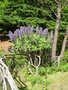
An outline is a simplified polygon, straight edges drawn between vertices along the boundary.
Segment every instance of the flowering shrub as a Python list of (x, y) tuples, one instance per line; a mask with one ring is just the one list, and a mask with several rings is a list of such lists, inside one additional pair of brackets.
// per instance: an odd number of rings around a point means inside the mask
[(53, 37), (53, 33), (51, 30), (51, 36), (49, 36), (48, 29), (47, 28), (43, 30), (42, 31), (42, 27), (39, 28), (37, 25), (36, 30), (37, 31), (35, 31), (33, 26), (29, 26), (27, 27), (23, 26), (23, 28), (21, 25), (20, 30), (18, 28), (14, 33), (14, 35), (10, 30), (9, 35), (9, 36), (11, 40), (13, 43), (13, 45), (15, 53), (26, 54), (26, 55), (28, 59), (28, 61), (30, 61), (29, 65), (30, 63), (33, 67), (37, 68), (36, 67), (38, 68), (40, 65), (42, 61), (43, 54), (46, 50), (51, 48), (52, 41)]
[(51, 42), (53, 38), (53, 34), (52, 30), (51, 33), (50, 40), (48, 34), (48, 29), (47, 28), (43, 30), (42, 31), (42, 27), (40, 27), (40, 30), (38, 26), (36, 28), (36, 33), (34, 33), (34, 27), (32, 26), (33, 27), (29, 26), (27, 27), (23, 26), (23, 28), (21, 25), (20, 30), (18, 28), (14, 33), (14, 35), (10, 30), (9, 32), (9, 36), (11, 41), (13, 42), (14, 46), (14, 50), (17, 52), (25, 52), (23, 51), (27, 52), (26, 51), (32, 52), (30, 51), (39, 51), (37, 50), (42, 51), (40, 50), (47, 48), (45, 49), (51, 48)]

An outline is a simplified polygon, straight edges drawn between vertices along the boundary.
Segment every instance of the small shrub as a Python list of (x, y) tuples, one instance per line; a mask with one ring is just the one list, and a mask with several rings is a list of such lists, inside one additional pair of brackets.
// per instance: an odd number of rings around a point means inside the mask
[(67, 72), (68, 70), (68, 63), (64, 65), (62, 65), (58, 68), (62, 71)]
[(29, 82), (30, 80), (32, 85), (33, 85), (37, 83), (41, 84), (43, 82), (41, 76), (38, 75), (37, 77), (35, 76), (30, 76), (29, 78)]
[(17, 57), (16, 55), (15, 61), (16, 67), (25, 66), (26, 62), (25, 56), (21, 55), (23, 56), (18, 55)]
[(33, 76), (32, 75), (29, 79), (30, 82), (31, 80), (32, 87), (35, 83), (36, 85), (37, 78)]
[(37, 83), (45, 85), (45, 86), (49, 84), (51, 82), (47, 79), (46, 79), (43, 77), (39, 75), (37, 77), (35, 76), (31, 76), (29, 77), (29, 81), (31, 81), (31, 84), (34, 85)]
[(58, 67), (55, 65), (51, 67), (51, 73), (56, 73), (58, 71)]
[(47, 74), (51, 74), (52, 73), (51, 68), (52, 67), (46, 67), (46, 72)]
[(9, 69), (13, 74), (14, 69), (17, 68), (25, 66), (26, 62), (25, 58), (23, 57), (25, 56), (16, 55), (13, 57), (14, 56), (8, 57), (6, 59), (6, 64), (9, 68)]
[(45, 75), (46, 73), (46, 69), (44, 67), (40, 67), (39, 72), (40, 75)]

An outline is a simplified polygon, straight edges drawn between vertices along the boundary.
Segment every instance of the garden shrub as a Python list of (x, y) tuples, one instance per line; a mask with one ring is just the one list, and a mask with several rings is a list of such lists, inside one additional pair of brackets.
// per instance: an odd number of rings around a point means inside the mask
[(44, 65), (45, 61), (45, 57), (44, 53), (50, 49), (51, 49), (53, 36), (53, 32), (51, 30), (51, 34), (49, 37), (48, 30), (47, 28), (43, 30), (41, 26), (40, 29), (37, 25), (36, 30), (37, 31), (35, 31), (33, 26), (29, 26), (27, 27), (23, 26), (23, 28), (21, 25), (20, 30), (18, 28), (14, 33), (14, 35), (10, 30), (9, 35), (9, 36), (12, 42), (13, 42), (13, 46), (15, 54), (18, 54), (25, 55), (27, 62), (31, 62), (30, 63), (35, 69), (36, 67), (36, 74), (37, 72), (37, 66), (39, 70), (39, 67), (42, 63), (42, 61)]
[[(13, 60), (13, 56), (11, 57), (8, 56), (6, 59), (6, 63), (9, 68), (9, 69), (23, 67), (21, 66), (25, 66), (26, 62), (25, 57), (24, 56), (16, 55), (15, 56)], [(11, 70), (10, 69), (10, 71), (11, 71)]]
[(45, 75), (46, 73), (46, 68), (42, 67), (40, 67), (39, 70), (39, 74), (41, 75)]
[(60, 65), (59, 70), (65, 72), (67, 72), (68, 70), (68, 63), (64, 65)]
[(39, 75), (37, 77), (35, 76), (31, 76), (29, 77), (29, 81), (31, 81), (31, 84), (34, 85), (37, 83), (45, 85), (45, 86), (49, 84), (51, 82), (49, 80), (44, 78)]

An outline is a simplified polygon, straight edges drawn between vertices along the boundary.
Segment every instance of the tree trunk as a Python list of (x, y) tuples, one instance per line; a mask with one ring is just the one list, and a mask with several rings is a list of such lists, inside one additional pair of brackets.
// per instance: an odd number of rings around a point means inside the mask
[(65, 35), (62, 47), (61, 54), (60, 53), (62, 59), (63, 55), (63, 54), (65, 50), (67, 38), (67, 35)]
[(57, 13), (56, 26), (54, 35), (54, 39), (52, 49), (52, 62), (54, 58), (55, 61), (55, 59), (57, 47), (58, 33), (59, 28), (60, 24), (61, 14), (61, 0), (58, 0), (58, 8)]
[(67, 29), (66, 34), (64, 38), (62, 47), (61, 52), (58, 58), (58, 67), (60, 65), (60, 61), (63, 57), (63, 54), (65, 50), (67, 38), (68, 36), (68, 31)]
[(36, 77), (38, 75), (38, 71), (39, 67), (36, 67)]

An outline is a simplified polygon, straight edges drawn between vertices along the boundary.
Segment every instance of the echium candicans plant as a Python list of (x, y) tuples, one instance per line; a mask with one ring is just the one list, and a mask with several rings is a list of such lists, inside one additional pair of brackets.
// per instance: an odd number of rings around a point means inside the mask
[(48, 50), (46, 49), (51, 49), (53, 36), (52, 37), (53, 33), (51, 31), (51, 36), (49, 36), (48, 29), (47, 28), (43, 30), (43, 29), (44, 28), (40, 27), (37, 26), (35, 30), (33, 26), (24, 27), (26, 26), (21, 26), (20, 29), (16, 29), (16, 30), (13, 34), (10, 30), (9, 35), (10, 40), (13, 42), (13, 45), (15, 53), (25, 54), (28, 60), (26, 61), (29, 61), (30, 65), (32, 65), (35, 69), (36, 67), (36, 74), (38, 74), (38, 69), (41, 63), (41, 60), (44, 60), (42, 58), (44, 51)]

